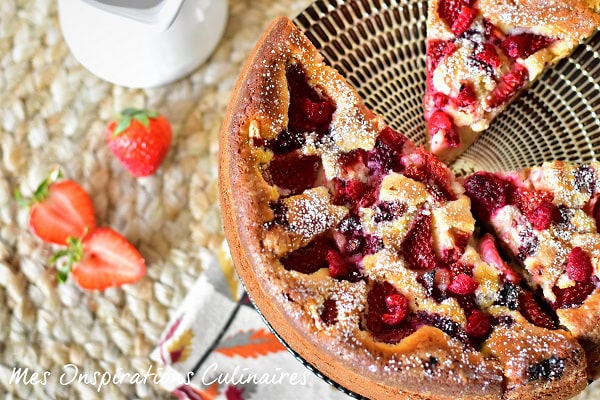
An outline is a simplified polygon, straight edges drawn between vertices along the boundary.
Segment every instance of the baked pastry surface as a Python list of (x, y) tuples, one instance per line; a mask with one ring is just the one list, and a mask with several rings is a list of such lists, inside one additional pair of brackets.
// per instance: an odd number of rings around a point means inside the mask
[(499, 113), (552, 64), (568, 56), (580, 42), (591, 36), (600, 27), (599, 2), (582, 0), (431, 0), (428, 7), (427, 30), (427, 85), (424, 100), (425, 118), (428, 124), (430, 150), (446, 163), (454, 160), (480, 136)]
[(503, 260), (491, 235), (477, 236), (469, 199), (449, 169), (436, 158), (414, 144), (365, 107), (358, 95), (336, 71), (325, 65), (315, 48), (287, 18), (277, 19), (261, 39), (240, 75), (223, 127), (220, 146), (220, 189), (225, 229), (237, 270), (258, 308), (287, 344), (316, 368), (349, 390), (373, 399), (497, 399), (570, 398), (587, 386), (585, 351), (569, 332), (561, 328), (516, 269)]

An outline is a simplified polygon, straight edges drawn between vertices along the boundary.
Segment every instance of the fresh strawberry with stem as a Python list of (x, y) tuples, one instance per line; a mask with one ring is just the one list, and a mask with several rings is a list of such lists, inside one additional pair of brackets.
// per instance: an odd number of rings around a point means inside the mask
[(109, 287), (138, 282), (146, 273), (145, 261), (135, 247), (122, 235), (110, 228), (96, 228), (83, 239), (75, 238), (68, 238), (68, 247), (57, 252), (51, 259), (51, 264), (57, 264), (59, 282), (65, 282), (70, 272), (75, 281), (82, 289), (95, 290), (103, 290)]
[(96, 227), (93, 204), (87, 192), (76, 182), (72, 180), (62, 180), (62, 174), (58, 168), (52, 171), (46, 179), (41, 182), (30, 199), (24, 199), (18, 191), (15, 192), (15, 198), (21, 205), (30, 207), (29, 220), (29, 225), (31, 232), (45, 242), (67, 246), (69, 237), (81, 238)]
[(171, 126), (165, 117), (160, 115), (156, 112), (143, 109), (126, 108), (119, 115), (119, 119), (110, 123), (107, 128), (106, 135), (108, 146), (125, 168), (135, 177), (141, 177), (153, 174), (159, 167), (163, 161), (170, 147), (172, 138)]

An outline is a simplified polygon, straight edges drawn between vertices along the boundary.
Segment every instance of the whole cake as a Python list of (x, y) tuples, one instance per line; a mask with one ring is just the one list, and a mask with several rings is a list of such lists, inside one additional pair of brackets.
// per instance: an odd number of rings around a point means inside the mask
[(591, 36), (600, 27), (600, 0), (429, 0), (427, 23), (427, 83), (424, 101), (425, 115), (428, 125), (430, 150), (444, 161), (449, 162), (456, 158), (478, 138), (498, 114), (552, 64), (568, 56), (581, 41)]
[(464, 187), (443, 163), (396, 131), (366, 107), (354, 89), (335, 70), (325, 65), (316, 49), (288, 18), (279, 18), (269, 28), (246, 63), (235, 90), (222, 130), (220, 153), (220, 189), (225, 229), (237, 271), (258, 308), (289, 346), (320, 371), (349, 390), (372, 399), (568, 399), (587, 386), (587, 356), (583, 347), (547, 304), (527, 271), (504, 257), (502, 246), (490, 234), (480, 235)]

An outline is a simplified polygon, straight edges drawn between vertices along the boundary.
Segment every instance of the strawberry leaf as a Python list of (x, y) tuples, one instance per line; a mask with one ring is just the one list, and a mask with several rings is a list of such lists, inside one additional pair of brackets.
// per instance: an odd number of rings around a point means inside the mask
[(120, 134), (129, 127), (131, 123), (132, 117), (128, 115), (125, 115), (119, 122), (116, 127), (114, 132), (114, 136), (116, 136)]
[(67, 248), (57, 251), (49, 260), (51, 265), (57, 264), (56, 267), (58, 273), (57, 278), (60, 283), (65, 283), (72, 268), (72, 265), (80, 261), (83, 255), (83, 243), (81, 239), (72, 237), (67, 238)]
[(144, 127), (148, 128), (149, 126), (149, 120), (147, 115), (142, 113), (141, 113), (134, 115), (132, 118), (140, 122)]
[(36, 203), (44, 201), (48, 195), (50, 186), (55, 183), (59, 180), (63, 178), (63, 175), (60, 167), (56, 166), (49, 173), (47, 178), (42, 181), (38, 186), (34, 192), (33, 196), (30, 198), (24, 198), (18, 189), (15, 189), (14, 193), (14, 197), (18, 204), (23, 207), (29, 207)]
[(141, 111), (140, 109), (129, 107), (131, 108), (126, 108), (123, 110), (122, 110), (120, 114), (123, 116), (133, 116)]

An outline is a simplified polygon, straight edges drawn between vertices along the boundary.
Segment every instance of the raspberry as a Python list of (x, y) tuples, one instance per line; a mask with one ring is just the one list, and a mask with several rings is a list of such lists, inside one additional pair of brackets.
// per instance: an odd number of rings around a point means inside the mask
[(436, 108), (440, 109), (444, 107), (448, 102), (448, 96), (442, 93), (438, 92), (433, 95), (433, 102)]
[(393, 326), (398, 324), (404, 320), (407, 316), (409, 307), (408, 300), (401, 294), (390, 294), (385, 297), (385, 301), (388, 312), (382, 315), (382, 321), (387, 325)]
[[(403, 305), (406, 300), (388, 281), (383, 283), (376, 283), (369, 292), (367, 299), (367, 312), (364, 318), (367, 330), (372, 334), (375, 339), (390, 344), (397, 343), (416, 330), (410, 325), (405, 323), (408, 312), (408, 301), (405, 306)], [(401, 319), (402, 314), (406, 314)], [(394, 322), (394, 325), (389, 324)]]
[(486, 43), (481, 46), (477, 52), (476, 52), (474, 57), (478, 60), (489, 66), (494, 70), (499, 68), (502, 64), (500, 58), (494, 45), (490, 43)]
[(515, 59), (520, 58), (524, 59), (540, 50), (545, 48), (554, 42), (554, 39), (545, 36), (528, 33), (523, 33), (506, 37), (502, 42), (500, 46), (511, 58)]
[(468, 29), (475, 17), (475, 12), (470, 8), (474, 2), (473, 0), (441, 0), (438, 4), (438, 14), (458, 37)]
[(400, 171), (400, 160), (404, 151), (404, 146), (408, 139), (403, 135), (395, 131), (388, 127), (385, 127), (379, 134), (376, 141), (373, 157), (377, 164), (381, 165), (381, 166), (386, 173), (388, 170)]
[(436, 135), (441, 132), (447, 143), (448, 147), (456, 147), (459, 145), (460, 139), (456, 130), (453, 122), (450, 116), (440, 110), (436, 110), (431, 116), (428, 122), (428, 132), (431, 137)]
[(334, 178), (333, 181), (334, 189), (335, 193), (332, 202), (336, 205), (343, 205), (348, 203), (353, 204), (358, 203), (368, 188), (366, 184), (358, 180), (344, 181), (338, 178)]
[(296, 195), (301, 193), (305, 190), (314, 187), (321, 165), (321, 161), (319, 157), (315, 156), (304, 156), (298, 153), (294, 152), (283, 155), (275, 155), (267, 169), (267, 179), (271, 185), (275, 185), (280, 189), (287, 191), (289, 195)]
[(580, 247), (574, 247), (569, 254), (566, 269), (569, 278), (577, 282), (583, 282), (588, 280), (591, 276), (593, 272), (593, 267), (589, 255)]
[[(537, 207), (538, 207), (543, 203), (552, 203), (554, 196), (552, 192), (541, 190), (534, 190), (517, 187), (512, 187), (509, 193), (508, 203), (515, 205), (526, 217), (531, 215)], [(558, 218), (555, 214), (554, 218)]]
[(531, 292), (523, 290), (520, 291), (519, 298), (519, 311), (527, 320), (535, 325), (548, 329), (557, 329), (557, 324), (555, 318), (542, 308), (536, 301)]
[(463, 273), (459, 273), (461, 274), (456, 275), (448, 287), (449, 291), (455, 294), (462, 295), (468, 295), (474, 293), (478, 286), (478, 282), (469, 276)]
[(458, 15), (452, 24), (451, 27), (452, 32), (456, 35), (459, 36), (466, 32), (474, 21), (476, 17), (476, 12), (471, 7), (463, 6)]
[(561, 216), (558, 207), (552, 203), (546, 201), (537, 206), (531, 213), (526, 216), (532, 225), (536, 230), (543, 230), (548, 229), (553, 222), (560, 222)]
[(454, 101), (458, 107), (465, 108), (473, 106), (477, 101), (477, 96), (472, 83), (466, 82), (461, 84), (459, 91), (459, 93)]
[(443, 57), (448, 56), (455, 52), (457, 49), (456, 45), (451, 41), (435, 40), (431, 40), (427, 42), (427, 69), (429, 73), (436, 69), (439, 63)]
[(305, 247), (296, 250), (280, 259), (280, 261), (286, 270), (292, 270), (306, 274), (311, 274), (322, 268), (328, 267), (327, 260), (328, 251), (332, 248), (330, 241), (323, 236), (320, 236), (315, 239)]
[(451, 177), (451, 173), (447, 166), (440, 161), (437, 157), (420, 149), (418, 149), (408, 156), (402, 158), (402, 163), (404, 166), (404, 175), (409, 178), (428, 184), (432, 185), (442, 193), (446, 200), (455, 200), (456, 197), (452, 189), (450, 181)]
[(513, 97), (517, 94), (520, 89), (524, 87), (529, 80), (529, 74), (527, 68), (518, 63), (515, 63), (512, 70), (503, 76), (493, 92), (488, 96), (487, 100), (488, 108), (493, 109), (507, 103)]
[(325, 324), (329, 326), (334, 325), (337, 321), (337, 304), (335, 300), (331, 299), (327, 299), (323, 304), (321, 309), (319, 313), (320, 318)]
[(336, 279), (342, 279), (348, 277), (349, 269), (344, 259), (340, 253), (337, 250), (331, 249), (327, 252), (326, 259), (329, 265), (329, 272), (330, 276)]
[(435, 269), (437, 263), (435, 258), (435, 254), (433, 248), (431, 230), (431, 216), (419, 212), (408, 233), (401, 246), (403, 255), (410, 269), (418, 269), (431, 270)]
[(317, 93), (316, 90), (309, 86), (306, 75), (299, 65), (293, 63), (288, 69), (286, 75), (290, 97), (290, 103), (288, 111), (288, 130), (293, 133), (299, 133), (316, 132), (320, 134), (327, 132), (334, 112), (335, 112), (335, 107)]
[(483, 312), (479, 310), (474, 310), (468, 317), (465, 329), (468, 336), (475, 339), (479, 339), (484, 337), (490, 332), (491, 326), (490, 319), (488, 315)]
[(355, 149), (350, 152), (341, 154), (338, 160), (340, 166), (344, 169), (346, 173), (350, 172), (352, 169), (358, 165), (366, 165), (367, 159), (367, 152), (362, 149)]
[(557, 287), (553, 288), (553, 291), (556, 296), (556, 300), (552, 305), (553, 309), (557, 309), (574, 308), (580, 306), (585, 300), (596, 288), (596, 283), (591, 280), (588, 280), (583, 282), (576, 282), (575, 286), (570, 287), (563, 289)]
[(466, 193), (471, 200), (474, 213), (479, 220), (487, 221), (495, 213), (497, 209), (504, 207), (507, 203), (507, 192), (510, 185), (502, 179), (491, 173), (485, 172), (478, 172), (466, 178), (465, 187)]

